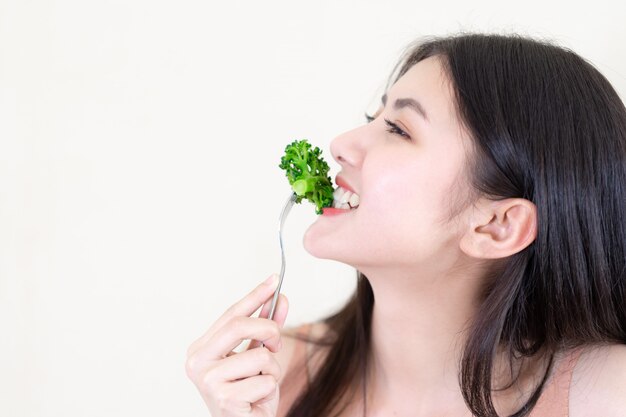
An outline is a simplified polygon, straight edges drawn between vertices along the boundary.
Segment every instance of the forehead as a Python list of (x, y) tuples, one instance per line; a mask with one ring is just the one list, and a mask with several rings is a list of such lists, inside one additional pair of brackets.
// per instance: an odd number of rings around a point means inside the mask
[(449, 79), (438, 57), (429, 57), (412, 66), (390, 89), (388, 95), (394, 99), (398, 98), (411, 97), (419, 101), (424, 107), (432, 123), (448, 123), (456, 121), (456, 108), (454, 104), (454, 96)]

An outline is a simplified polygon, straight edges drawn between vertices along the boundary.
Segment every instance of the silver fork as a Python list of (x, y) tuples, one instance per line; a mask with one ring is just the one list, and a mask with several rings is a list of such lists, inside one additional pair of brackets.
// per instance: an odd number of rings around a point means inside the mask
[[(272, 321), (275, 310), (276, 305), (282, 284), (285, 272), (286, 262), (284, 253), (284, 249), (282, 237), (282, 232), (285, 220), (288, 214), (296, 201), (297, 195), (292, 192), (284, 205), (279, 218), (279, 238), (281, 253), (281, 267), (278, 286), (275, 292), (272, 300), (271, 309), (268, 318)], [(261, 346), (265, 347), (264, 342)]]
[(278, 286), (275, 292), (272, 300), (271, 309), (268, 318), (272, 321), (275, 310), (276, 305), (282, 284), (284, 276), (286, 264), (282, 236), (282, 231), (285, 220), (288, 214), (296, 201), (297, 195), (292, 192), (286, 202), (281, 212), (279, 219), (279, 238), (281, 253), (281, 268), (279, 282)]

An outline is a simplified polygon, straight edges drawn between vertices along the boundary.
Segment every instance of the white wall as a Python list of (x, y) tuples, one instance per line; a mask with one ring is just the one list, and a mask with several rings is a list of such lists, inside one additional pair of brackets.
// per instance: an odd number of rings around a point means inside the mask
[[(467, 30), (512, 31), (553, 39), (592, 60), (626, 97), (626, 25), (616, 3), (597, 1), (579, 6), (569, 1), (527, 1), (509, 5), (501, 1), (418, 2), (414, 1), (229, 2), (134, 0), (0, 1), (0, 392), (0, 416), (154, 416), (205, 416), (209, 414), (184, 372), (185, 349), (229, 306), (280, 266), (276, 217), (290, 189), (277, 165), (284, 146), (295, 138), (308, 138), (327, 153), (332, 137), (362, 122), (364, 111), (372, 108), (400, 51), (414, 37)], [(344, 265), (312, 258), (301, 248), (302, 233), (315, 217), (311, 206), (295, 208), (287, 222), (285, 235), (289, 264), (283, 291), (292, 301), (288, 325), (316, 320), (340, 306), (354, 289), (354, 272)]]

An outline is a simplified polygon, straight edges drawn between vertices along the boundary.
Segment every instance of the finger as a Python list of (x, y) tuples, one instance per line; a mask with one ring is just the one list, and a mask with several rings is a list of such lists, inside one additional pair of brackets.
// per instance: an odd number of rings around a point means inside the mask
[(271, 352), (277, 352), (281, 334), (277, 323), (272, 320), (264, 318), (236, 317), (215, 333), (211, 339), (187, 359), (193, 364), (200, 363), (200, 364), (223, 359), (236, 347), (242, 343), (246, 339), (262, 341)]
[[(279, 327), (283, 327), (289, 308), (289, 304), (287, 296), (283, 293), (279, 293), (276, 303), (274, 314), (272, 320), (276, 321), (279, 325)], [(259, 315), (260, 318), (269, 318), (269, 314), (271, 310), (271, 306), (273, 298), (274, 297), (270, 297), (265, 303)]]
[(265, 282), (259, 285), (247, 295), (229, 308), (223, 316), (225, 320), (227, 320), (232, 317), (239, 316), (250, 316), (261, 307), (266, 300), (271, 296), (273, 296), (279, 282), (279, 278), (277, 274), (272, 274)]
[[(261, 371), (271, 373), (280, 377), (280, 367), (270, 351), (277, 343), (277, 336), (269, 340), (267, 348), (262, 347), (237, 353), (230, 350), (224, 354), (219, 354), (221, 348), (217, 345), (223, 342), (215, 340), (226, 337), (218, 334), (215, 339), (211, 339), (206, 345), (187, 358), (185, 365), (187, 375), (192, 381), (210, 374), (215, 376), (208, 377), (217, 382), (232, 380), (248, 377)], [(246, 325), (253, 328), (263, 327), (271, 333), (280, 334), (276, 323), (267, 319), (255, 318), (239, 318), (237, 319), (250, 321)], [(222, 363), (227, 364), (225, 376), (221, 372)], [(230, 343), (236, 346), (242, 341), (238, 340)]]
[[(283, 294), (279, 294), (275, 309), (274, 316), (273, 320), (278, 324), (281, 329), (283, 328), (288, 314), (289, 306), (289, 302), (287, 297)], [(269, 299), (264, 305), (259, 315), (259, 318), (268, 318), (271, 308), (271, 299)], [(258, 340), (252, 340), (247, 348), (248, 350), (253, 349), (263, 344), (263, 342)]]
[(260, 284), (243, 298), (229, 308), (209, 329), (206, 333), (190, 345), (187, 352), (188, 357), (192, 355), (203, 345), (220, 329), (230, 320), (236, 316), (251, 316), (257, 309), (263, 305), (264, 301), (273, 295), (278, 283), (278, 274), (272, 274), (266, 281)]
[[(210, 371), (220, 382), (234, 381), (258, 375), (261, 373), (265, 375), (268, 374), (279, 380), (282, 373), (280, 366), (273, 353), (264, 348), (259, 347), (255, 349), (242, 352), (236, 354), (228, 357), (214, 364)], [(209, 375), (209, 379), (214, 378)]]
[(240, 381), (232, 382), (227, 383), (224, 388), (225, 392), (224, 395), (230, 398), (242, 405), (249, 407), (245, 411), (250, 412), (252, 408), (251, 404), (265, 402), (274, 397), (279, 395), (278, 384), (276, 379), (271, 375), (256, 375)]

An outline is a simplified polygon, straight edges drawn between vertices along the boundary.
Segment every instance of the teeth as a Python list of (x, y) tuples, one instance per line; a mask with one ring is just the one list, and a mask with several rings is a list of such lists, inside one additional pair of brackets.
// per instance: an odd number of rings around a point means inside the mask
[(350, 197), (354, 194), (349, 191), (345, 191), (339, 200), (340, 204), (344, 204), (349, 202)]
[(360, 200), (359, 196), (356, 194), (352, 194), (350, 197), (348, 202), (351, 207), (354, 208), (359, 206)]
[(352, 192), (344, 189), (342, 187), (338, 187), (333, 193), (333, 207), (341, 209), (349, 209), (358, 207), (360, 202), (360, 198), (358, 194)]

